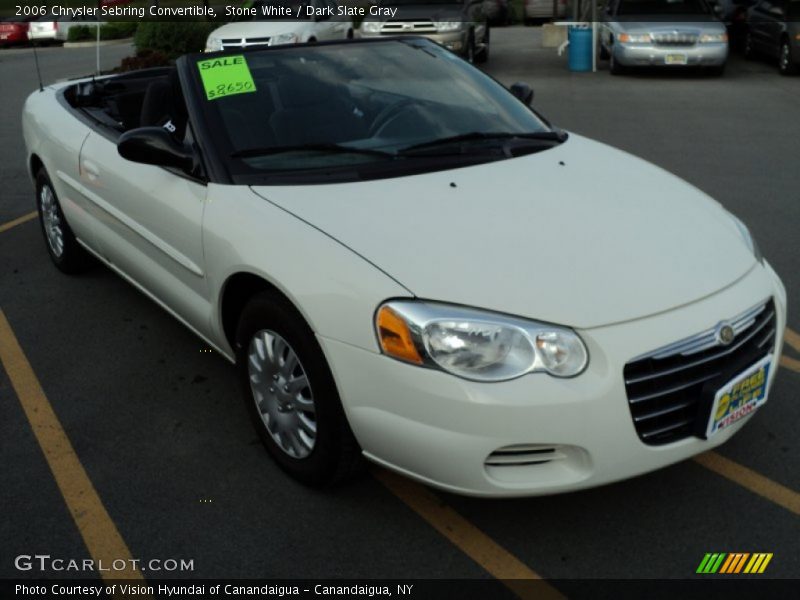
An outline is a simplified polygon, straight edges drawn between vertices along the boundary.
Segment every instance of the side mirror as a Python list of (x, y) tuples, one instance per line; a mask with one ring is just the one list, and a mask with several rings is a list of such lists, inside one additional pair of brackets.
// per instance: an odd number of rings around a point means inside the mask
[(534, 91), (527, 83), (521, 82), (516, 82), (509, 87), (509, 91), (522, 102), (529, 107), (534, 99)]
[(189, 147), (176, 141), (170, 133), (161, 127), (142, 127), (125, 132), (120, 138), (117, 145), (118, 153), (124, 158), (134, 162), (159, 166), (176, 168), (189, 173), (194, 166), (195, 160), (194, 154)]

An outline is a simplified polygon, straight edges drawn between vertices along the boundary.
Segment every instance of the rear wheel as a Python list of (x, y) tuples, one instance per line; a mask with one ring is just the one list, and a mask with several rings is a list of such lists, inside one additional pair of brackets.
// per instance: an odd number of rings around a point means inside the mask
[(475, 63), (482, 64), (487, 62), (489, 58), (490, 46), (490, 31), (487, 25), (487, 27), (481, 50), (475, 54)]
[(91, 264), (91, 258), (88, 254), (78, 243), (64, 216), (63, 212), (54, 188), (46, 171), (43, 167), (36, 175), (36, 193), (38, 214), (48, 253), (54, 265), (63, 272), (69, 274), (76, 274), (86, 270)]
[(792, 75), (798, 73), (798, 67), (794, 62), (791, 47), (788, 39), (784, 38), (781, 43), (779, 55), (779, 72), (783, 75)]
[(751, 60), (755, 58), (755, 50), (753, 44), (753, 39), (752, 35), (750, 31), (748, 31), (745, 36), (744, 49), (744, 54), (745, 58)]
[(360, 449), (347, 423), (335, 383), (322, 351), (312, 331), (292, 305), (277, 293), (261, 292), (249, 301), (242, 313), (236, 333), (237, 365), (247, 408), (261, 440), (272, 457), (284, 471), (302, 483), (320, 487), (330, 485), (349, 478), (358, 473), (363, 465)]
[(475, 61), (475, 42), (474, 33), (470, 31), (468, 38), (466, 47), (464, 53), (464, 57), (469, 63), (473, 64)]

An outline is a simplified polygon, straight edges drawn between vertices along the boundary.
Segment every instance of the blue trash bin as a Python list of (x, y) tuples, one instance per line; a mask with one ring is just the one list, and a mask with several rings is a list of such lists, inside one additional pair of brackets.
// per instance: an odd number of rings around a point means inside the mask
[(568, 63), (570, 71), (583, 72), (592, 71), (592, 30), (587, 27), (570, 26), (569, 29)]

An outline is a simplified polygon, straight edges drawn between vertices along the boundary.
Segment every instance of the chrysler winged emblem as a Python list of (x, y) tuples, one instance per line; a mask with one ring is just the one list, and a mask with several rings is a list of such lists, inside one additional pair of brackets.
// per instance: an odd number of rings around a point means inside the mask
[(723, 322), (718, 325), (715, 331), (715, 337), (717, 341), (720, 345), (726, 346), (731, 344), (736, 334), (730, 324)]

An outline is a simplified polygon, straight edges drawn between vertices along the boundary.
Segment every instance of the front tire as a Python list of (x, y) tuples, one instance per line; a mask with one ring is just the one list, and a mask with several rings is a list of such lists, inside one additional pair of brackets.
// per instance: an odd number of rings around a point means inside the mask
[(615, 56), (612, 48), (609, 58), (609, 72), (613, 75), (619, 75), (624, 74), (626, 70), (624, 66), (619, 63)]
[(43, 167), (36, 175), (36, 189), (37, 209), (41, 228), (45, 239), (47, 251), (54, 265), (61, 271), (68, 274), (77, 274), (86, 270), (91, 264), (91, 258), (85, 250), (80, 246), (66, 220), (54, 188), (46, 171)]
[(350, 478), (360, 472), (363, 462), (360, 449), (347, 422), (332, 374), (313, 332), (293, 306), (278, 293), (262, 292), (253, 297), (244, 308), (238, 324), (236, 336), (237, 367), (247, 409), (260, 438), (270, 455), (285, 472), (302, 483), (316, 487), (325, 487)]
[(485, 34), (481, 51), (475, 54), (474, 60), (476, 64), (483, 64), (487, 62), (489, 58), (490, 48), (490, 31), (487, 26)]
[(798, 67), (794, 62), (790, 44), (788, 39), (783, 39), (781, 43), (779, 54), (779, 73), (786, 76), (796, 74), (798, 71)]

